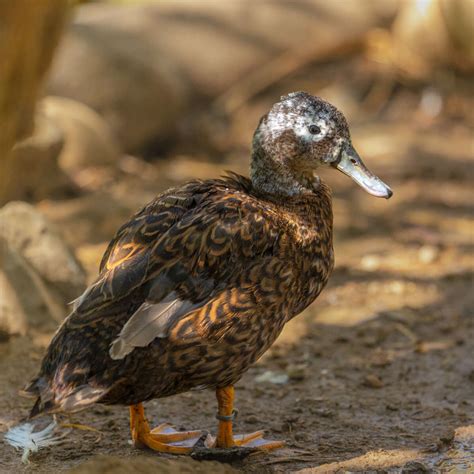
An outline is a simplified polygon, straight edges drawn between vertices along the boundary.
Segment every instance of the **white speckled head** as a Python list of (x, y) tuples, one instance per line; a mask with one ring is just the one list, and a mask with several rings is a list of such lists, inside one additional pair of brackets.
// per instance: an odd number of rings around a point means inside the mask
[(255, 185), (269, 192), (276, 192), (291, 195), (309, 191), (315, 181), (314, 174), (318, 167), (324, 165), (332, 165), (351, 177), (366, 190), (377, 196), (391, 197), (391, 190), (367, 170), (352, 146), (348, 124), (343, 114), (335, 107), (321, 98), (313, 96), (305, 92), (295, 92), (281, 98), (261, 120), (254, 135), (253, 146), (253, 155), (251, 167), (251, 178)]
[(334, 137), (338, 131), (341, 132), (348, 137), (349, 135), (347, 123), (343, 115), (333, 106), (327, 102), (317, 97), (312, 96), (303, 92), (297, 92), (282, 97), (280, 101), (273, 106), (267, 117), (266, 125), (270, 134), (275, 138), (280, 135), (286, 130), (292, 129), (297, 137), (309, 142), (315, 142)]
[(278, 152), (283, 151), (287, 156), (290, 151), (292, 156), (304, 154), (308, 162), (313, 168), (318, 164), (328, 164), (336, 160), (343, 142), (351, 139), (346, 119), (335, 107), (322, 99), (303, 92), (295, 92), (281, 98), (272, 108), (268, 114), (263, 118), (256, 132), (255, 140), (269, 151)]

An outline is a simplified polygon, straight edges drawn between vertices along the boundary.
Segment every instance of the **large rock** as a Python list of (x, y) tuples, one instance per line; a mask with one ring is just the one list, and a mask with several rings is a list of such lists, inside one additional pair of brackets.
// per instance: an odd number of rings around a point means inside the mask
[(26, 316), (15, 288), (9, 277), (11, 275), (23, 274), (23, 262), (14, 250), (10, 249), (6, 241), (0, 238), (0, 332), (0, 336), (4, 333), (9, 334), (25, 334), (28, 326)]
[(64, 144), (63, 132), (50, 120), (38, 113), (35, 118), (35, 125), (33, 135), (15, 145), (12, 152), (12, 157), (8, 174), (9, 179), (5, 184), (6, 189), (2, 189), (2, 196), (9, 200), (19, 199), (30, 200), (39, 200), (49, 196), (62, 196), (70, 194), (74, 186), (58, 165), (58, 159)]
[(379, 2), (309, 0), (299, 2), (234, 0), (230, 2), (166, 0), (151, 4), (119, 6), (105, 3), (83, 5), (77, 9), (75, 18), (65, 34), (54, 62), (47, 89), (49, 94), (72, 98), (89, 106), (103, 116), (126, 152), (141, 152), (165, 141), (178, 129), (187, 133), (193, 124), (193, 118), (199, 115), (194, 107), (210, 106), (212, 100), (266, 64), (293, 51), (295, 59), (313, 50), (315, 55), (307, 60), (318, 60), (318, 52), (358, 39), (367, 29), (384, 21), (393, 13), (395, 0)]
[(34, 270), (5, 239), (0, 238), (0, 334), (17, 335), (24, 335), (30, 327), (49, 330), (53, 329), (64, 316), (64, 307), (49, 291), (46, 285)]
[(213, 461), (204, 461), (200, 462), (187, 457), (168, 459), (157, 457), (136, 456), (125, 458), (114, 456), (98, 455), (69, 471), (72, 474), (127, 474), (132, 472), (139, 474), (231, 474), (239, 472), (229, 465)]
[[(0, 209), (0, 236), (7, 242), (8, 246), (18, 253), (47, 287), (52, 299), (65, 311), (67, 303), (79, 295), (85, 289), (85, 273), (72, 252), (65, 244), (60, 236), (34, 207), (24, 202), (12, 202)], [(19, 294), (20, 299), (24, 296)]]
[[(125, 151), (134, 152), (173, 134), (186, 99), (186, 89), (182, 81), (182, 75), (177, 73), (172, 63), (146, 38), (145, 31), (149, 26), (149, 21), (137, 21), (136, 15), (129, 15), (127, 7), (121, 15), (113, 14), (117, 9), (109, 9), (104, 5), (89, 5), (84, 10), (85, 16), (80, 10), (79, 17), (71, 24), (60, 45), (47, 88), (48, 94), (68, 97), (87, 105), (103, 116)], [(111, 11), (111, 15), (104, 17), (100, 16), (103, 10)]]
[(115, 139), (108, 125), (98, 113), (81, 103), (70, 99), (59, 97), (45, 97), (38, 105), (38, 113), (44, 116), (60, 129), (64, 138), (64, 143), (59, 156), (59, 166), (70, 174), (85, 167), (91, 166), (115, 164), (120, 156), (120, 152)]
[(62, 97), (45, 97), (38, 105), (35, 116), (33, 134), (15, 145), (12, 152), (12, 158), (6, 188), (2, 190), (2, 195), (8, 201), (15, 200), (38, 201), (47, 198), (61, 198), (79, 195), (81, 191), (78, 185), (77, 172), (91, 166), (115, 165), (122, 154), (108, 125), (99, 114), (82, 103)]

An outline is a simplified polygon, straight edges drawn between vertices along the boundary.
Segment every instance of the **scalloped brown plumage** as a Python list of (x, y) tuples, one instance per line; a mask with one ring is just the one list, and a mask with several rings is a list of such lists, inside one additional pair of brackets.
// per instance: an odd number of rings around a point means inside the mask
[[(193, 182), (160, 195), (123, 226), (111, 242), (102, 260), (100, 277), (75, 304), (75, 308), (53, 339), (43, 363), (40, 379), (34, 385), (45, 388), (41, 395), (46, 411), (72, 410), (75, 402), (82, 410), (92, 387), (94, 402), (131, 404), (200, 387), (225, 386), (237, 382), (246, 369), (273, 343), (286, 322), (312, 302), (327, 282), (333, 264), (331, 231), (332, 221), (329, 190), (323, 184), (311, 195), (287, 198), (284, 203), (253, 193), (250, 180), (233, 174), (223, 179)], [(180, 301), (189, 302), (188, 311), (176, 311), (164, 321), (145, 347), (136, 347), (125, 357), (109, 355), (111, 347), (132, 316), (140, 313), (144, 305), (159, 305), (171, 293)]]
[[(295, 93), (281, 99), (260, 122), (254, 137), (250, 179), (235, 174), (219, 179), (192, 182), (162, 193), (121, 227), (105, 252), (97, 281), (75, 302), (73, 310), (55, 335), (44, 358), (39, 376), (31, 382), (26, 392), (38, 398), (30, 416), (43, 412), (74, 411), (95, 403), (131, 405), (138, 432), (143, 428), (140, 402), (198, 388), (217, 388), (221, 419), (217, 446), (233, 445), (224, 428), (229, 421), (233, 392), (225, 392), (273, 343), (286, 323), (314, 301), (327, 282), (333, 266), (331, 198), (329, 188), (313, 174), (317, 166), (344, 164), (343, 172), (349, 174), (346, 156), (359, 159), (352, 147), (346, 121), (340, 112), (328, 103), (304, 93)], [(354, 178), (371, 192), (390, 194), (372, 174), (361, 183), (358, 173), (364, 170), (360, 161)]]

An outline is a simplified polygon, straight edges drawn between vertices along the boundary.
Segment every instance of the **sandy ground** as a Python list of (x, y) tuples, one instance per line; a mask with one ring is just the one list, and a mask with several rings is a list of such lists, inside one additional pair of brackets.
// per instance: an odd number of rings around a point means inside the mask
[[(329, 285), (317, 302), (287, 326), (275, 346), (245, 375), (236, 388), (239, 415), (235, 427), (238, 434), (264, 428), (270, 438), (287, 440), (286, 448), (268, 455), (255, 455), (231, 466), (216, 463), (200, 464), (187, 458), (174, 458), (132, 448), (129, 444), (127, 408), (98, 406), (72, 417), (72, 421), (93, 427), (99, 432), (74, 430), (60, 444), (33, 455), (29, 466), (22, 466), (18, 451), (0, 441), (0, 472), (58, 473), (74, 468), (77, 473), (233, 472), (296, 472), (315, 473), (352, 472), (474, 472), (474, 335), (472, 270), (473, 266), (472, 183), (472, 143), (469, 130), (462, 126), (441, 124), (426, 129), (383, 124), (361, 125), (353, 129), (354, 142), (372, 169), (392, 186), (396, 195), (388, 202), (368, 196), (345, 177), (323, 173), (334, 189), (336, 269)], [(248, 164), (239, 152), (220, 164), (196, 164), (183, 157), (151, 165), (129, 159), (124, 160), (118, 176), (94, 174), (80, 177), (91, 192), (72, 200), (42, 202), (38, 207), (58, 225), (93, 277), (106, 242), (125, 217), (164, 187), (196, 175), (213, 176), (228, 168), (243, 172)], [(30, 401), (19, 398), (16, 392), (36, 371), (51, 334), (38, 333), (0, 343), (0, 430), (4, 431), (28, 412)], [(214, 393), (200, 391), (147, 403), (148, 415), (155, 422), (170, 421), (180, 428), (216, 429)]]

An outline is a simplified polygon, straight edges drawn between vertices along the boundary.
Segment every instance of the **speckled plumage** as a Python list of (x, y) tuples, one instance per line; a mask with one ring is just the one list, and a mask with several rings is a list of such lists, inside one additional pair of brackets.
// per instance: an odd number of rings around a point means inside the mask
[[(235, 384), (246, 370), (272, 345), (286, 323), (314, 301), (327, 282), (333, 266), (331, 197), (328, 187), (313, 174), (317, 166), (334, 162), (342, 141), (350, 139), (347, 124), (342, 114), (325, 102), (301, 92), (284, 97), (261, 121), (254, 137), (250, 179), (235, 174), (219, 179), (192, 182), (162, 193), (121, 227), (110, 244), (102, 260), (99, 278), (76, 302), (72, 312), (57, 332), (44, 358), (39, 375), (25, 391), (38, 398), (32, 413), (78, 410), (94, 402), (129, 405), (194, 389), (224, 387)], [(309, 121), (319, 123), (320, 135), (306, 136), (305, 125)]]
[[(218, 180), (196, 181), (164, 193), (138, 213), (118, 232), (103, 258), (100, 278), (65, 322), (52, 342), (42, 367), (41, 378), (50, 380), (54, 405), (59, 405), (79, 388), (86, 385), (107, 391), (99, 400), (105, 403), (131, 404), (152, 398), (166, 396), (195, 388), (225, 386), (237, 382), (246, 369), (267, 350), (279, 334), (284, 324), (312, 302), (325, 285), (333, 264), (331, 226), (332, 220), (328, 187), (321, 185), (315, 193), (285, 199), (285, 203), (253, 194), (250, 180), (237, 176)], [(109, 347), (132, 314), (146, 301), (159, 301), (171, 292), (197, 306), (189, 312), (169, 321), (164, 334), (146, 347), (137, 347), (123, 359), (111, 360)], [(43, 395), (44, 402), (50, 397), (48, 388)]]

